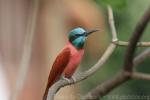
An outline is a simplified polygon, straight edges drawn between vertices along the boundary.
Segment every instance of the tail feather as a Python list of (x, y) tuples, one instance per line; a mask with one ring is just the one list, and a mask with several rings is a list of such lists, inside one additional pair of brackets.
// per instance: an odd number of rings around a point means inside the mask
[(46, 100), (47, 98), (48, 93), (49, 89), (50, 88), (46, 88), (43, 98), (43, 100)]
[(49, 80), (45, 90), (45, 92), (43, 96), (43, 100), (46, 100), (48, 93), (49, 89), (55, 82), (55, 80), (50, 80), (52, 81)]

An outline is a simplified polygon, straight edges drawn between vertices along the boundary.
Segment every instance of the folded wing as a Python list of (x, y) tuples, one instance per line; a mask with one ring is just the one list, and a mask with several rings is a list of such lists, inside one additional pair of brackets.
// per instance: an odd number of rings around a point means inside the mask
[(66, 47), (67, 48), (64, 48), (56, 58), (56, 59), (53, 64), (52, 68), (50, 72), (47, 85), (43, 98), (43, 100), (46, 100), (49, 88), (58, 80), (66, 67), (69, 62), (71, 54), (71, 53), (70, 49)]

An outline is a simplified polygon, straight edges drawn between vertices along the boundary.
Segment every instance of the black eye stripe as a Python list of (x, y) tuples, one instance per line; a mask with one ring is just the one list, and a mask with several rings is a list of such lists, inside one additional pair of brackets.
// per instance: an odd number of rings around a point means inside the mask
[(78, 36), (74, 35), (75, 36), (71, 36), (69, 40), (71, 42), (75, 40)]
[(83, 36), (83, 34), (75, 34), (75, 36)]
[(69, 40), (71, 42), (78, 38), (79, 36), (83, 36), (87, 33), (85, 32), (82, 34), (76, 34), (70, 37)]

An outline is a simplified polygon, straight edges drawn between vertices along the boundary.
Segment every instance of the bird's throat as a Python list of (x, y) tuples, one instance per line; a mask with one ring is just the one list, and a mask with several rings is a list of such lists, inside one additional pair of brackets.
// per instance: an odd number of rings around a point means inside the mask
[(82, 49), (84, 46), (85, 41), (85, 37), (80, 37), (71, 42), (72, 45), (77, 49)]

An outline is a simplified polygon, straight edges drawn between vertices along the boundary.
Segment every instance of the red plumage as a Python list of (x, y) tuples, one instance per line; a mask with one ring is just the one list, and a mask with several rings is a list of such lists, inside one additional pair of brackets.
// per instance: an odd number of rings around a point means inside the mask
[(59, 80), (59, 79), (61, 76), (62, 75), (67, 78), (71, 78), (71, 77), (75, 71), (83, 56), (84, 52), (84, 50), (83, 49), (79, 49), (79, 50), (74, 47), (69, 41), (66, 46), (64, 48), (59, 54), (56, 58), (56, 60), (54, 62), (51, 70), (49, 76), (46, 89), (43, 97), (43, 100), (46, 100), (49, 88), (58, 80)]

